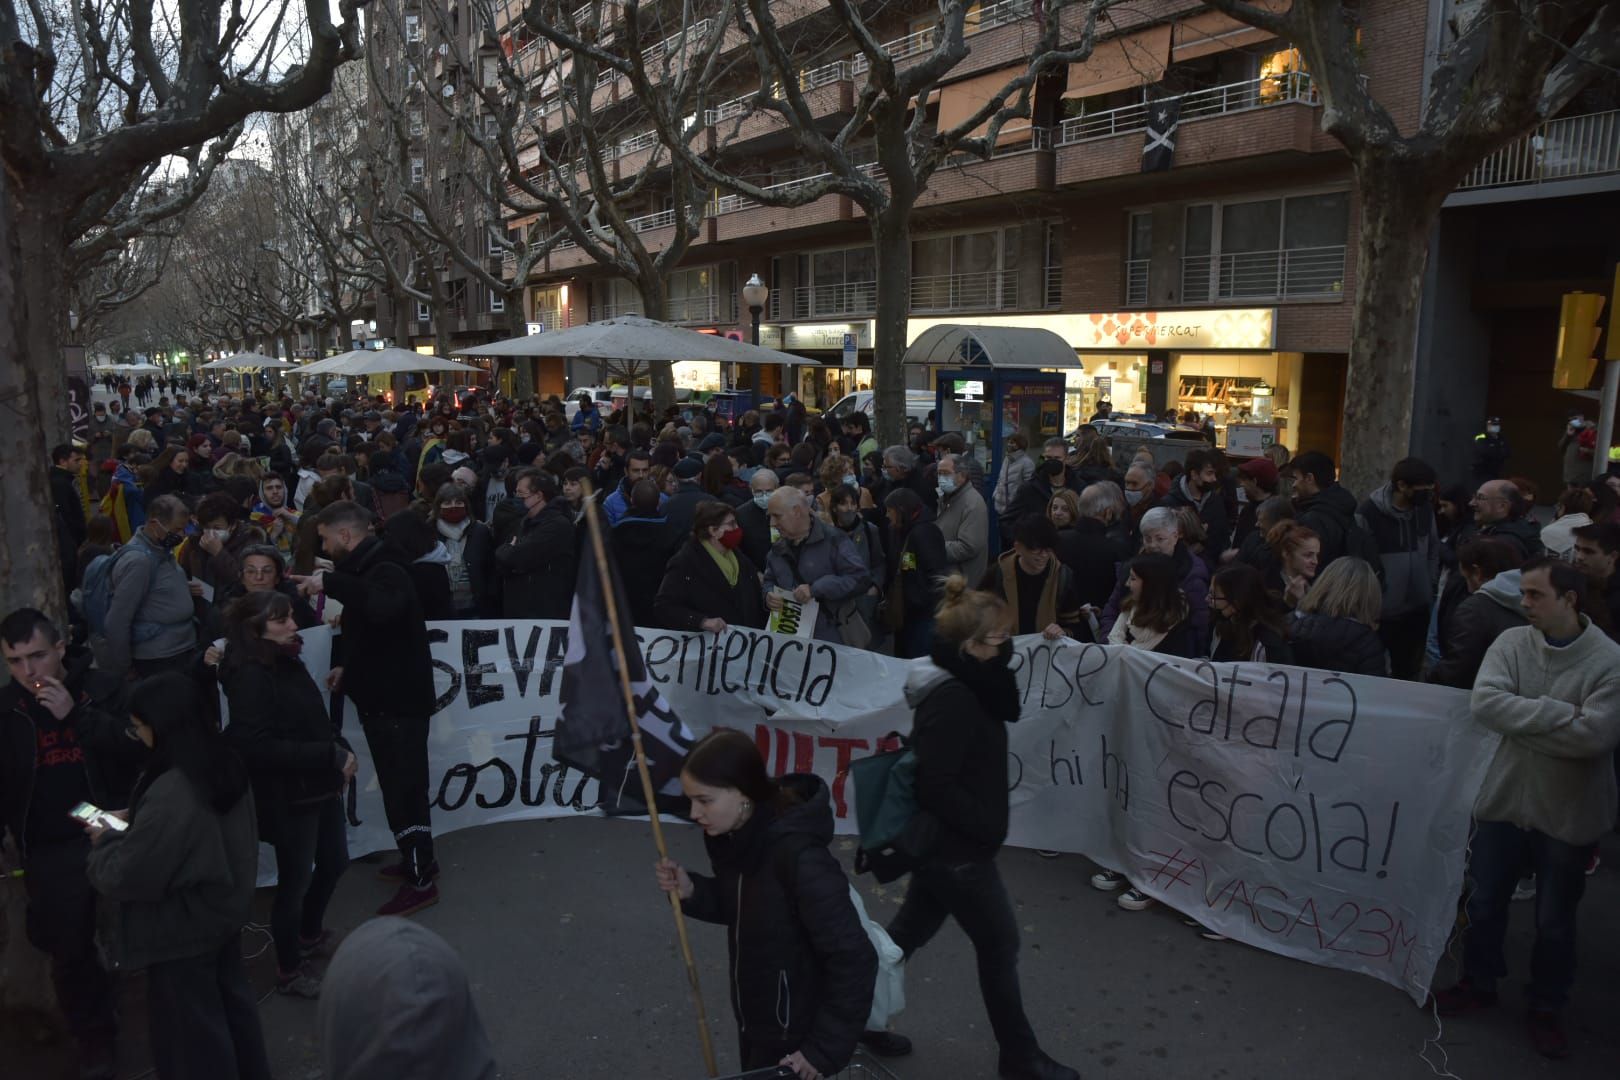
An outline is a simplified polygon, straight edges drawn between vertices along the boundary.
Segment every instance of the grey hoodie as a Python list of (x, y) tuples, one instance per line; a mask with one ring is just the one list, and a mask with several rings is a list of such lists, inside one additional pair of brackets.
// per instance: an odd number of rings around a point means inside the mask
[(464, 966), (455, 951), (437, 934), (405, 918), (372, 918), (344, 939), (327, 969), (317, 1010), (317, 1026), (323, 1070), (328, 1080), (494, 1080), (498, 1073), (491, 1046), (472, 997)]
[(1427, 611), (1434, 599), (1439, 575), (1439, 542), (1432, 511), (1427, 505), (1404, 511), (1393, 504), (1391, 483), (1387, 483), (1372, 492), (1361, 507), (1360, 513), (1379, 548), (1384, 571), (1382, 617), (1388, 619), (1419, 610)]

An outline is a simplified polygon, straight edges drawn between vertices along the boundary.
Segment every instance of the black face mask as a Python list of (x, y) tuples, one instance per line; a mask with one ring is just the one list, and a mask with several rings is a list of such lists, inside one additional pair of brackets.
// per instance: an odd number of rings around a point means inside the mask
[(1415, 491), (1411, 493), (1410, 500), (1415, 507), (1420, 507), (1429, 505), (1432, 499), (1432, 492), (1426, 491)]

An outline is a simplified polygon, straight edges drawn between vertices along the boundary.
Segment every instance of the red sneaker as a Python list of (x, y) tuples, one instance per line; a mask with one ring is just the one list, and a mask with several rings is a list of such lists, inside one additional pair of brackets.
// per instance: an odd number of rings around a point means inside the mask
[(1570, 1051), (1568, 1040), (1558, 1013), (1550, 1010), (1530, 1010), (1528, 1021), (1528, 1029), (1531, 1040), (1537, 1052), (1546, 1058), (1557, 1059), (1568, 1058)]
[(407, 884), (402, 884), (393, 898), (378, 909), (376, 914), (380, 916), (408, 916), (436, 904), (439, 899), (439, 892), (436, 884), (431, 884), (419, 889)]
[[(391, 883), (406, 882), (409, 878), (409, 865), (403, 861), (383, 865), (377, 872), (378, 879)], [(439, 865), (436, 860), (429, 864), (429, 876), (436, 881), (440, 875)]]
[(1494, 990), (1485, 991), (1477, 989), (1469, 978), (1465, 977), (1452, 987), (1432, 994), (1440, 1016), (1453, 1017), (1466, 1015), (1494, 1007), (1498, 1002), (1498, 993)]

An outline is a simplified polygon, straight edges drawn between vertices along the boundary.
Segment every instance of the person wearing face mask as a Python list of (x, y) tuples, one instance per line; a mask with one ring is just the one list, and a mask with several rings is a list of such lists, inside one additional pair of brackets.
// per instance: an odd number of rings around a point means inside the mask
[(188, 669), (197, 646), (193, 598), (185, 572), (173, 556), (184, 538), (191, 514), (178, 496), (164, 495), (152, 501), (146, 521), (116, 557), (110, 572), (110, 598), (99, 665), (111, 673), (142, 678), (163, 671)]
[(731, 626), (763, 628), (767, 620), (759, 570), (742, 549), (744, 537), (736, 512), (722, 502), (706, 502), (695, 508), (690, 538), (669, 561), (653, 603), (652, 625), (671, 630), (721, 633)]
[(988, 565), (988, 511), (982, 496), (970, 480), (961, 455), (947, 454), (937, 464), (936, 481), (939, 501), (936, 522), (945, 541), (950, 573), (961, 573), (969, 582), (978, 582), (983, 578)]
[(780, 538), (769, 521), (768, 509), (769, 499), (781, 484), (778, 474), (770, 469), (761, 468), (755, 470), (749, 480), (749, 500), (737, 508), (737, 520), (743, 531), (742, 551), (757, 568), (763, 568), (771, 546)]
[(1430, 614), (1440, 576), (1440, 546), (1432, 501), (1437, 482), (1436, 470), (1420, 458), (1405, 458), (1393, 465), (1389, 482), (1373, 491), (1359, 507), (1359, 515), (1376, 543), (1383, 567), (1383, 602), (1378, 631), (1389, 654), (1392, 677), (1415, 680), (1421, 673)]
[(240, 576), (240, 555), (247, 547), (268, 542), (262, 530), (246, 523), (244, 510), (231, 495), (221, 492), (204, 497), (198, 504), (194, 515), (201, 531), (197, 536), (188, 537), (177, 553), (178, 560), (190, 578), (202, 582), (215, 591), (216, 601), (222, 600), (222, 592), (237, 582)]
[(489, 527), (471, 516), (469, 489), (461, 484), (452, 482), (441, 486), (436, 494), (430, 519), (449, 559), (446, 568), (450, 579), (453, 617), (457, 619), (492, 618), (498, 616), (498, 601), (495, 595), (494, 538)]
[(270, 923), (277, 959), (276, 991), (308, 999), (318, 996), (320, 984), (305, 962), (331, 943), (323, 916), (348, 862), (345, 815), (340, 796), (356, 771), (356, 757), (333, 725), (319, 687), (300, 658), (302, 643), (289, 599), (277, 591), (248, 592), (228, 610), (225, 647), (218, 671), (229, 707), (226, 739), (240, 755), (251, 777), (261, 841), (274, 846), (278, 879)]
[(855, 496), (858, 511), (875, 511), (876, 504), (869, 490), (861, 486), (857, 473), (855, 459), (834, 453), (822, 463), (818, 476), (822, 491), (816, 496), (817, 512), (830, 521), (832, 494), (845, 487)]
[(1473, 449), (1472, 474), (1476, 487), (1489, 481), (1503, 478), (1506, 474), (1506, 463), (1511, 453), (1511, 448), (1502, 434), (1501, 421), (1496, 417), (1490, 417), (1485, 421), (1484, 430), (1474, 437)]
[(142, 428), (130, 433), (124, 445), (118, 450), (119, 460), (113, 467), (110, 484), (99, 505), (99, 511), (113, 520), (117, 529), (119, 543), (128, 543), (133, 535), (144, 526), (146, 519), (145, 497), (138, 470), (152, 459), (157, 448), (156, 439)]
[[(1043, 1053), (1023, 1007), (1018, 972), (1019, 924), (995, 860), (1009, 830), (1008, 723), (1018, 718), (1018, 684), (1009, 667), (1014, 615), (1006, 602), (990, 593), (970, 590), (958, 574), (946, 580), (927, 660), (914, 666), (905, 683), (905, 697), (914, 711), (911, 748), (916, 757), (915, 794), (918, 811), (934, 826), (933, 835), (912, 870), (902, 907), (886, 929), (909, 961), (953, 917), (974, 947), (980, 991), (999, 1050), (997, 1074), (1005, 1080), (1078, 1080), (1079, 1073)], [(888, 1032), (865, 1032), (861, 1039), (880, 1053), (905, 1053), (910, 1041)]]

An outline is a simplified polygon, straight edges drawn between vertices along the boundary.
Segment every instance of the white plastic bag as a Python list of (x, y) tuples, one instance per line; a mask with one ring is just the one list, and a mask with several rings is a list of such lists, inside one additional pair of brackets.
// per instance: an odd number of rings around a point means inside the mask
[(879, 965), (875, 983), (872, 1011), (866, 1023), (865, 1031), (883, 1031), (893, 1018), (903, 1010), (905, 1005), (903, 964), (904, 954), (883, 927), (869, 918), (860, 895), (852, 884), (850, 890), (851, 900), (877, 954)]

